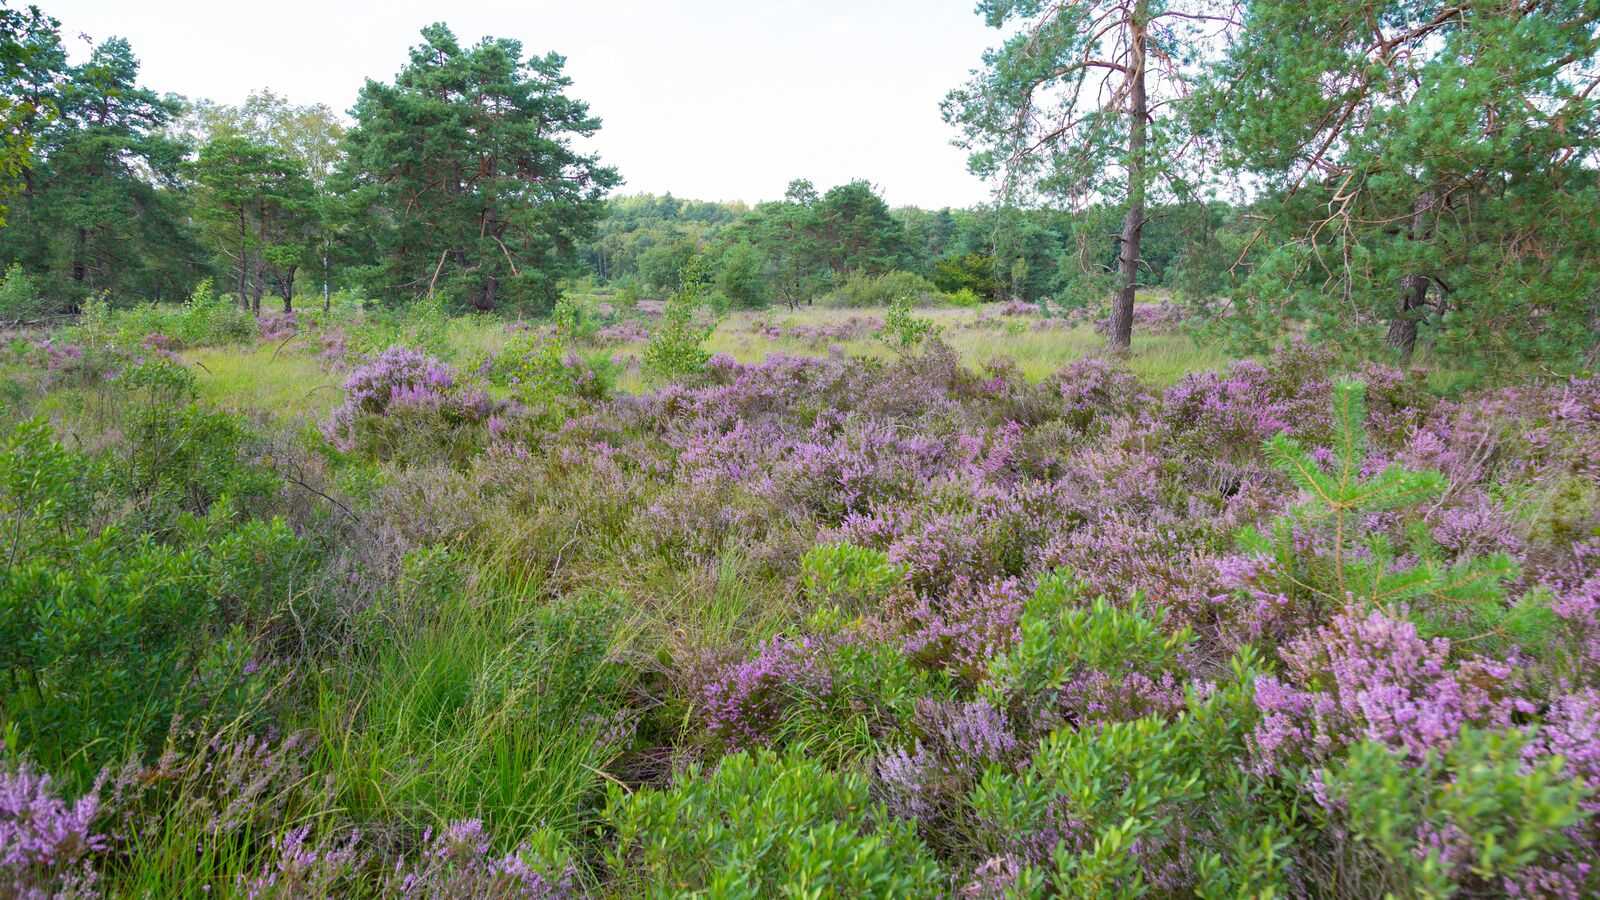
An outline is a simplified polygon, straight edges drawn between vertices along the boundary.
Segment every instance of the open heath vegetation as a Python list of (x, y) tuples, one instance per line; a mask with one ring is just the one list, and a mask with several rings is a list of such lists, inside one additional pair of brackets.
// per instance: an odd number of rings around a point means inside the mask
[(750, 205), (618, 193), (602, 130), (555, 55), (429, 25), (392, 80), (367, 79), (347, 117), (263, 91), (234, 107), (144, 89), (130, 43), (114, 37), (69, 55), (55, 18), (0, 4), (0, 898), (1089, 897), (1589, 897), (1600, 893), (1600, 115), (1600, 7), (1587, 3), (982, 2), (978, 9), (1000, 40), (942, 109), (995, 201), (970, 209), (891, 208), (872, 183), (792, 181), (781, 198)]

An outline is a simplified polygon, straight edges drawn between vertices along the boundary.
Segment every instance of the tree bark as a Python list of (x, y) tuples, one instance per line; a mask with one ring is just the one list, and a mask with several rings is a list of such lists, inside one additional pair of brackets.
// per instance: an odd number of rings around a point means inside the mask
[(87, 272), (86, 260), (87, 228), (79, 227), (76, 231), (76, 236), (72, 266), (72, 277), (75, 283), (81, 284), (85, 281)]
[(241, 202), (238, 215), (239, 232), (238, 279), (238, 297), (240, 305), (245, 309), (249, 308), (247, 284), (248, 278), (248, 233), (244, 207)]
[[(1418, 333), (1418, 325), (1426, 305), (1429, 277), (1423, 274), (1411, 273), (1402, 278), (1400, 296), (1395, 316), (1391, 321), (1387, 335), (1387, 344), (1398, 353), (1403, 361), (1409, 362), (1414, 351)], [(1414, 241), (1427, 240), (1430, 236), (1429, 216), (1435, 203), (1434, 191), (1426, 190), (1419, 194), (1413, 204), (1413, 213), (1407, 239)]]
[(1114, 303), (1109, 342), (1112, 349), (1122, 352), (1130, 348), (1143, 225), (1145, 221), (1145, 177), (1146, 125), (1148, 117), (1145, 64), (1148, 9), (1146, 0), (1140, 0), (1135, 5), (1129, 25), (1131, 42), (1129, 86), (1128, 206), (1123, 223), (1119, 247), (1119, 289)]
[(280, 292), (283, 303), (283, 313), (289, 313), (293, 311), (293, 289), (296, 267), (287, 267), (280, 282)]

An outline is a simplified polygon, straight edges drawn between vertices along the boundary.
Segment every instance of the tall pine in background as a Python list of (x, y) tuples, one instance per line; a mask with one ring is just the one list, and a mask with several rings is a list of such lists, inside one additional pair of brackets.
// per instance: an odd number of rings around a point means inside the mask
[(375, 261), (364, 272), (370, 290), (390, 300), (439, 295), (473, 309), (522, 308), (537, 311), (550, 308), (558, 294), (558, 279), (572, 269), (578, 243), (591, 236), (604, 193), (619, 182), (615, 171), (573, 148), (573, 139), (594, 135), (601, 125), (583, 102), (568, 97), (563, 58), (555, 54), (524, 59), (520, 41), (493, 37), (464, 48), (446, 26), (437, 23), (422, 30), (423, 43), (412, 49), (409, 63), (392, 85), (368, 80), (353, 111), (356, 123), (347, 136), (346, 180), (372, 239)]

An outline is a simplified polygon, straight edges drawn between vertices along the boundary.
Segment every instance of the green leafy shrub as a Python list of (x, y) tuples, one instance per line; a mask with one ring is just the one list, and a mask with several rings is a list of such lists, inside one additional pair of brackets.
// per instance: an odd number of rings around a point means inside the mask
[(816, 603), (834, 605), (854, 610), (868, 610), (876, 607), (905, 577), (905, 567), (891, 563), (884, 552), (843, 542), (814, 546), (801, 559), (801, 584), (808, 597)]
[(713, 773), (694, 766), (666, 790), (644, 790), (629, 794), (612, 785), (603, 821), (616, 832), (616, 842), (605, 856), (615, 877), (612, 887), (619, 895), (663, 897), (695, 892), (724, 897), (802, 896), (881, 897), (928, 896), (942, 889), (939, 868), (908, 823), (892, 819), (870, 799), (868, 780), (854, 773), (836, 773), (798, 755), (779, 756), (767, 751), (725, 757)]
[(596, 365), (568, 349), (568, 345), (561, 337), (546, 337), (530, 333), (516, 337), (496, 356), (491, 374), (492, 381), (508, 387), (515, 398), (525, 405), (550, 414), (558, 421), (573, 409), (576, 401), (601, 401), (611, 393), (614, 376), (609, 364)]
[(1345, 849), (1355, 857), (1340, 870), (1364, 875), (1371, 882), (1342, 886), (1356, 894), (1386, 893), (1393, 896), (1447, 897), (1462, 891), (1495, 893), (1525, 871), (1574, 846), (1566, 830), (1584, 816), (1581, 805), (1594, 790), (1563, 772), (1563, 759), (1548, 756), (1530, 764), (1524, 753), (1530, 737), (1520, 731), (1486, 732), (1468, 728), (1444, 755), (1431, 754), (1420, 766), (1374, 741), (1356, 744), (1322, 775), (1336, 833), (1347, 835)]
[(36, 321), (49, 312), (49, 304), (40, 294), (36, 280), (23, 271), (20, 264), (12, 263), (0, 277), (0, 323), (20, 322), (25, 323)]
[(1019, 896), (1040, 895), (1046, 888), (1062, 896), (1135, 896), (1150, 891), (1158, 878), (1167, 890), (1190, 890), (1207, 897), (1266, 896), (1286, 892), (1294, 812), (1238, 768), (1237, 759), (1255, 717), (1251, 700), (1258, 669), (1253, 655), (1244, 652), (1233, 660), (1229, 677), (1204, 699), (1190, 692), (1185, 712), (1170, 721), (1149, 717), (1082, 728), (1060, 727), (1040, 742), (1027, 766), (1019, 773), (999, 765), (991, 766), (971, 794), (973, 833), (984, 852), (1021, 858), (1027, 864), (1014, 885)]
[(938, 326), (930, 319), (915, 315), (912, 311), (912, 305), (909, 299), (902, 297), (891, 302), (885, 316), (884, 325), (878, 336), (880, 340), (900, 350), (911, 350), (921, 345), (925, 340), (938, 334)]
[(924, 306), (934, 304), (941, 296), (939, 289), (922, 276), (907, 271), (893, 271), (877, 275), (860, 272), (851, 272), (838, 289), (825, 301), (825, 305), (848, 307), (886, 307), (903, 300), (910, 306)]
[(570, 343), (580, 343), (590, 341), (599, 327), (587, 305), (570, 295), (563, 295), (554, 305), (551, 316), (557, 335), (563, 340)]
[(171, 335), (186, 346), (216, 345), (247, 341), (255, 335), (256, 327), (253, 318), (244, 308), (227, 297), (217, 294), (210, 279), (203, 279), (194, 289), (188, 299), (174, 317), (175, 321), (171, 326), (154, 328), (145, 333), (157, 332)]
[[(1114, 606), (1103, 596), (1086, 603), (1083, 586), (1068, 574), (1059, 572), (1044, 576), (1024, 608), (1019, 627), (1021, 638), (1015, 647), (991, 660), (983, 694), (997, 707), (1009, 709), (1023, 721), (1051, 722), (1053, 711), (1038, 706), (1056, 702), (1058, 692), (1086, 674), (1097, 673), (1122, 683), (1134, 675), (1153, 686), (1182, 676), (1181, 656), (1196, 639), (1188, 627), (1169, 632), (1165, 626), (1165, 612), (1159, 607), (1145, 608), (1137, 599), (1126, 608)], [(1150, 711), (1141, 697), (1132, 693), (1122, 699), (1128, 708), (1103, 710), (1112, 717), (1133, 718)]]
[(824, 656), (829, 679), (827, 691), (796, 691), (788, 698), (774, 731), (774, 743), (829, 764), (855, 765), (884, 752), (888, 747), (911, 741), (910, 727), (920, 702), (954, 699), (953, 681), (944, 673), (919, 666), (891, 643), (846, 639), (833, 643)]
[[(959, 308), (975, 308), (981, 305), (983, 299), (969, 287), (963, 287), (953, 292), (945, 295), (946, 302), (950, 305)], [(1023, 323), (1007, 323), (1011, 324), (1025, 324)]]
[(263, 628), (277, 616), (305, 562), (305, 548), (283, 522), (242, 522), (231, 503), (214, 497), (201, 512), (178, 512), (163, 531), (143, 529), (136, 509), (128, 525), (99, 525), (87, 472), (97, 471), (93, 462), (51, 440), (43, 423), (35, 419), (6, 436), (0, 456), (1, 508), (11, 544), (0, 572), (0, 678), (1, 705), (26, 733), (33, 754), (54, 766), (71, 759), (86, 773), (134, 748), (149, 749), (175, 714), (195, 715), (238, 708), (255, 688), (245, 669), (254, 652), (245, 629)]
[(643, 352), (643, 362), (645, 369), (661, 378), (673, 378), (703, 372), (711, 354), (702, 346), (715, 329), (715, 322), (703, 324), (697, 320), (697, 312), (701, 307), (701, 296), (694, 287), (686, 287), (667, 301), (661, 322), (654, 331)]
[(258, 507), (275, 494), (280, 484), (271, 472), (246, 460), (246, 454), (253, 437), (237, 416), (208, 409), (195, 401), (197, 390), (193, 373), (185, 367), (159, 358), (125, 370), (117, 385), (123, 405), (124, 428), (128, 443), (119, 465), (112, 468), (121, 493), (136, 500), (145, 527), (160, 532), (182, 511), (202, 516), (211, 505), (226, 497), (245, 508)]

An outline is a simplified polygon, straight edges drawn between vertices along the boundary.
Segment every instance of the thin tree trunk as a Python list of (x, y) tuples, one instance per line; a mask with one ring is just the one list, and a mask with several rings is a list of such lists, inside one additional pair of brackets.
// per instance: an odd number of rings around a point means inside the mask
[(72, 266), (72, 276), (75, 283), (81, 284), (86, 280), (87, 267), (85, 262), (87, 238), (87, 230), (80, 226), (76, 231), (76, 238)]
[(283, 303), (283, 313), (289, 313), (293, 311), (293, 303), (292, 298), (295, 273), (296, 269), (289, 266), (285, 271), (280, 283), (280, 292)]
[(489, 274), (484, 285), (480, 291), (475, 305), (478, 310), (487, 312), (496, 309), (497, 299), (498, 278)]
[(249, 309), (248, 291), (247, 287), (249, 259), (248, 248), (248, 234), (244, 208), (241, 202), (239, 213), (239, 245), (240, 249), (238, 259), (238, 294), (239, 302), (244, 309)]
[(259, 318), (261, 311), (261, 299), (266, 290), (265, 251), (268, 247), (267, 232), (267, 211), (266, 213), (264, 200), (258, 208), (257, 233), (258, 251), (254, 266), (251, 307), (252, 313)]
[(1129, 121), (1128, 204), (1120, 239), (1120, 286), (1114, 305), (1109, 340), (1112, 349), (1121, 351), (1130, 348), (1143, 225), (1145, 220), (1145, 164), (1147, 108), (1145, 55), (1148, 12), (1146, 0), (1140, 0), (1135, 6), (1130, 27), (1132, 50), (1128, 63), (1131, 69)]
[[(1403, 361), (1409, 361), (1414, 351), (1418, 333), (1418, 325), (1425, 309), (1429, 281), (1428, 276), (1413, 272), (1402, 279), (1400, 296), (1396, 314), (1391, 321), (1387, 335), (1387, 342), (1400, 356)], [(1434, 191), (1428, 190), (1419, 194), (1414, 203), (1408, 238), (1413, 241), (1427, 240), (1430, 236), (1429, 217), (1435, 202)]]

